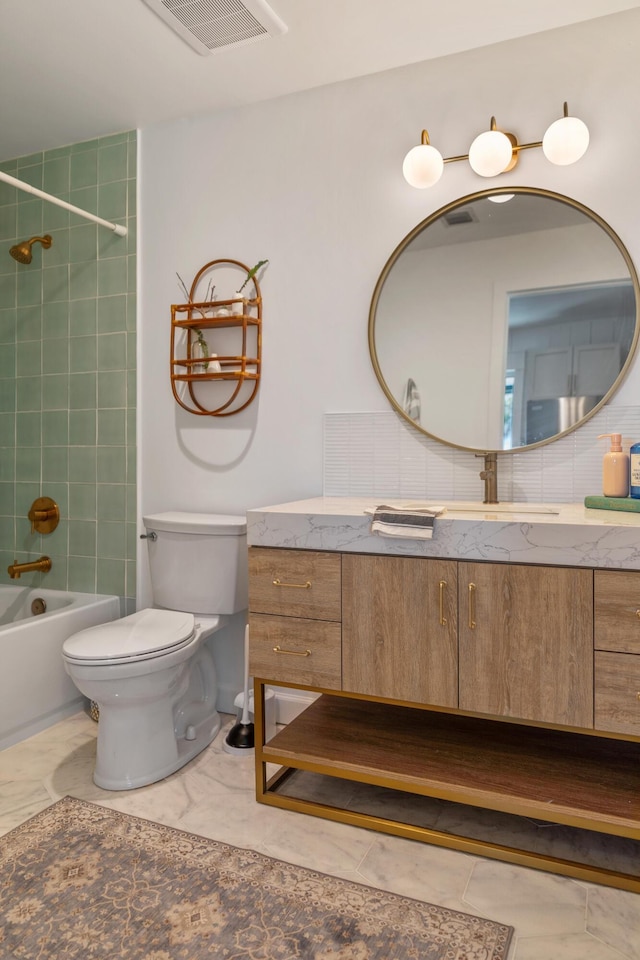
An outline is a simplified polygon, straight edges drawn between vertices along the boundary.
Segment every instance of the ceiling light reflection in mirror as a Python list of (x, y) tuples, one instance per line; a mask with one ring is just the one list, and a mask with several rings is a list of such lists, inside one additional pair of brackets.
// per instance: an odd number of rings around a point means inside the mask
[[(372, 361), (383, 390), (395, 408), (425, 433), (452, 445), (478, 451), (521, 449), (559, 436), (593, 414), (610, 397), (628, 368), (637, 340), (638, 282), (630, 257), (619, 238), (601, 218), (582, 205), (559, 195), (522, 186), (478, 192), (446, 206), (418, 225), (392, 253), (375, 288), (370, 311), (369, 340)], [(490, 202), (508, 196), (510, 202)]]

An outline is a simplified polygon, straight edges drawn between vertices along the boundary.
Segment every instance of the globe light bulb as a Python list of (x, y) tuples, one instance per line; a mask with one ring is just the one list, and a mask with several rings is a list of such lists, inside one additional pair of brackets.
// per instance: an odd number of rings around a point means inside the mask
[(513, 157), (513, 147), (511, 142), (505, 134), (497, 130), (490, 130), (481, 134), (474, 139), (469, 150), (469, 163), (476, 174), (485, 177), (492, 177), (504, 172), (511, 162)]
[(564, 116), (551, 124), (544, 135), (542, 143), (542, 147), (544, 154), (549, 161), (557, 165), (569, 165), (580, 159), (587, 150), (589, 143), (589, 132), (585, 123), (576, 117)]
[(403, 163), (403, 174), (408, 183), (412, 186), (419, 189), (431, 187), (439, 180), (443, 173), (444, 163), (442, 156), (438, 150), (431, 145), (423, 143), (412, 148), (407, 154)]

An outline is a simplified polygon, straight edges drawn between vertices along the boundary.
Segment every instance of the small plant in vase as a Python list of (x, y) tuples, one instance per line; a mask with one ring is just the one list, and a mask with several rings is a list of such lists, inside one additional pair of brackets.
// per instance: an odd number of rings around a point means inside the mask
[(232, 305), (233, 314), (241, 315), (244, 311), (244, 306), (245, 302), (248, 298), (243, 296), (242, 292), (249, 281), (255, 277), (259, 269), (269, 263), (269, 259), (261, 260), (247, 271), (247, 275), (244, 281), (235, 294), (236, 301)]
[[(193, 328), (193, 333), (195, 336), (195, 342), (203, 358), (209, 358), (210, 356), (208, 345), (200, 328)], [(211, 364), (212, 372), (219, 372), (221, 368), (217, 361), (206, 359), (204, 363), (194, 366), (194, 372), (207, 372)], [(185, 296), (187, 304), (193, 304), (190, 294), (180, 274), (176, 273), (180, 287)], [(212, 302), (214, 298), (215, 285), (209, 281), (203, 302)], [(201, 307), (195, 307), (204, 320), (206, 318), (206, 313)]]

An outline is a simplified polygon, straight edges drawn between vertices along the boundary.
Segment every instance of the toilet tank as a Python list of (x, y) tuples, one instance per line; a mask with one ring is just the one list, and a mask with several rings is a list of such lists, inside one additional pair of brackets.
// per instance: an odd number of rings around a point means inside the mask
[(165, 608), (203, 614), (231, 614), (248, 608), (248, 566), (246, 532), (246, 518), (242, 516), (181, 512), (173, 511), (144, 516), (143, 521), (148, 535), (147, 544), (154, 605)]

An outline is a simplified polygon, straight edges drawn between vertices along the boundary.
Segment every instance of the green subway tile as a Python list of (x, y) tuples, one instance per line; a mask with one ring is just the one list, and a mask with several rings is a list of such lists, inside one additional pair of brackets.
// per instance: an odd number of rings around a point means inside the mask
[(70, 278), (70, 299), (73, 300), (87, 298), (94, 298), (97, 294), (97, 263), (94, 261), (87, 261), (76, 264), (72, 263), (69, 268)]
[(129, 235), (122, 237), (116, 234), (112, 231), (103, 229), (99, 231), (98, 238), (98, 256), (101, 261), (108, 258), (125, 256), (131, 248), (131, 240)]
[(41, 189), (42, 187), (42, 167), (44, 156), (43, 151), (34, 153), (17, 158), (17, 169), (19, 173), (18, 178), (28, 183)]
[(97, 476), (102, 483), (124, 483), (126, 479), (126, 448), (115, 446), (102, 447), (98, 446), (93, 452), (97, 452)]
[(95, 334), (97, 330), (97, 302), (95, 298), (87, 298), (85, 299), (75, 300), (70, 302), (70, 333), (71, 337)]
[[(20, 241), (29, 239), (34, 236), (40, 236), (44, 234), (43, 223), (43, 201), (30, 199), (22, 200), (22, 197), (28, 197), (28, 194), (21, 194), (17, 206), (17, 234)], [(43, 252), (46, 253), (41, 244), (33, 244), (32, 249), (32, 265), (40, 266), (42, 260)]]
[(14, 448), (6, 448), (1, 451), (0, 456), (0, 481), (4, 482), (9, 481), (13, 483), (15, 479), (15, 472), (16, 452)]
[(0, 517), (0, 543), (7, 544), (13, 543), (14, 539), (14, 518), (11, 516), (7, 516), (3, 517)]
[(98, 185), (98, 215), (103, 218), (112, 221), (125, 218), (127, 214), (127, 180), (113, 182)]
[(69, 269), (68, 265), (62, 265), (43, 269), (43, 285), (42, 290), (43, 302), (58, 301), (68, 301), (70, 297), (70, 284)]
[[(4, 181), (0, 181), (0, 207), (16, 204), (18, 191), (17, 188), (12, 186)], [(10, 173), (11, 177), (16, 175), (14, 173)]]
[(126, 412), (126, 427), (127, 443), (130, 445), (136, 444), (137, 426), (136, 420), (137, 420), (136, 408), (129, 408)]
[(46, 410), (64, 410), (68, 409), (69, 401), (69, 377), (65, 374), (56, 374), (42, 376), (42, 407)]
[(60, 516), (66, 520), (68, 517), (68, 483), (50, 482), (42, 492), (43, 495), (50, 496), (58, 505), (60, 512)]
[(64, 157), (68, 157), (70, 154), (70, 146), (63, 146), (44, 151), (43, 160), (45, 162)]
[(90, 558), (70, 556), (68, 559), (68, 579), (69, 589), (80, 592), (93, 593), (97, 592), (96, 583), (96, 562), (95, 557)]
[(137, 327), (137, 299), (136, 294), (128, 294), (126, 298), (126, 315), (127, 313), (126, 328), (128, 331), (135, 332)]
[[(15, 502), (16, 488), (13, 475), (10, 482), (6, 481), (0, 481), (0, 515), (7, 516), (13, 516), (15, 512)], [(14, 457), (15, 452), (11, 451)]]
[[(68, 229), (71, 222), (71, 215), (68, 210), (52, 204), (47, 204), (43, 214), (43, 224), (45, 231), (50, 233), (55, 230), (64, 229)], [(66, 202), (70, 202), (70, 195), (68, 191), (58, 195), (58, 198)]]
[(40, 447), (42, 436), (42, 417), (40, 412), (18, 412), (15, 417), (16, 445), (22, 447)]
[(126, 375), (124, 371), (116, 371), (112, 372), (98, 372), (98, 408), (102, 409), (118, 407), (118, 408), (125, 407), (127, 399), (126, 386)]
[(67, 373), (69, 370), (69, 346), (67, 340), (59, 339), (51, 339), (43, 342), (43, 351), (42, 362), (44, 374), (50, 374)]
[(43, 327), (43, 313), (41, 304), (36, 304), (17, 308), (16, 341), (39, 341), (42, 339)]
[(5, 344), (0, 345), (0, 378), (10, 378), (15, 377), (16, 371), (16, 344)]
[(97, 387), (96, 383), (97, 377), (95, 372), (90, 373), (74, 373), (69, 375), (69, 408), (73, 410), (86, 409), (96, 409)]
[(42, 441), (44, 446), (51, 445), (68, 445), (69, 440), (68, 411), (64, 410), (44, 410), (42, 414)]
[[(68, 559), (65, 553), (57, 556), (51, 550), (52, 556), (51, 555), (52, 564), (51, 569), (48, 573), (40, 575), (40, 585), (48, 589), (59, 590), (64, 590), (68, 589), (68, 581), (67, 577)], [(62, 523), (56, 531), (56, 535), (61, 531)]]
[(135, 560), (137, 553), (137, 545), (138, 541), (137, 526), (136, 522), (127, 522), (126, 527), (126, 533), (125, 556), (127, 560)]
[(60, 482), (68, 480), (68, 463), (69, 459), (67, 446), (61, 447), (50, 446), (42, 448), (42, 481), (45, 483), (53, 481)]
[(98, 244), (98, 225), (90, 223), (78, 226), (74, 226), (70, 231), (69, 242), (69, 260), (74, 263), (90, 260), (95, 260), (97, 256)]
[(72, 373), (95, 371), (97, 366), (97, 338), (94, 334), (89, 336), (78, 336), (70, 338), (70, 368)]
[[(15, 237), (12, 236), (11, 238), (0, 240), (0, 275), (15, 277), (18, 266), (16, 262), (11, 256), (9, 252), (12, 247), (15, 243)], [(0, 221), (2, 218), (2, 211), (0, 207)]]
[[(93, 214), (98, 214), (98, 190), (97, 185), (90, 185), (75, 189), (70, 190), (70, 201), (73, 205)], [(75, 226), (80, 222), (75, 214), (72, 222)]]
[(102, 297), (97, 301), (98, 332), (101, 334), (127, 330), (127, 297), (123, 294), (118, 296)]
[(102, 521), (99, 520), (97, 526), (97, 549), (96, 551), (98, 558), (111, 558), (122, 559), (126, 558), (126, 526), (124, 522)]
[(5, 240), (11, 240), (13, 244), (16, 242), (18, 230), (17, 225), (17, 204), (13, 204), (2, 207), (0, 211), (0, 239)]
[(95, 484), (86, 484), (69, 482), (69, 516), (70, 520), (96, 520), (96, 488)]
[(43, 167), (43, 187), (44, 191), (58, 196), (62, 193), (66, 193), (70, 188), (70, 160), (68, 155), (66, 156), (59, 156), (53, 159), (46, 157)]
[(69, 448), (69, 479), (71, 482), (84, 483), (95, 483), (97, 478), (96, 463), (97, 465), (96, 446), (73, 446)]
[(42, 410), (42, 378), (38, 376), (36, 377), (21, 377), (16, 379), (16, 407), (18, 411)]
[(17, 361), (16, 368), (18, 377), (38, 376), (42, 371), (42, 348), (41, 341), (25, 341), (17, 344)]
[(127, 560), (126, 565), (126, 571), (125, 575), (126, 581), (125, 589), (126, 591), (126, 597), (132, 598), (130, 610), (131, 613), (135, 612), (136, 608), (136, 602), (135, 602), (137, 587), (137, 570), (135, 560)]
[[(13, 412), (2, 412), (0, 415), (0, 448), (11, 447), (15, 446), (16, 430), (16, 414)], [(2, 455), (0, 453), (0, 460)]]
[(127, 292), (127, 257), (116, 257), (111, 259), (103, 260), (98, 262), (98, 294), (100, 297), (117, 295)]
[(98, 184), (105, 184), (114, 181), (126, 180), (128, 171), (128, 146), (126, 141), (122, 141), (108, 146), (101, 146), (98, 151)]
[(5, 413), (16, 410), (16, 382), (14, 377), (7, 379), (0, 379), (0, 409)]
[(78, 153), (85, 152), (89, 150), (97, 150), (99, 143), (98, 137), (93, 139), (72, 144), (69, 148), (72, 156)]
[(135, 254), (127, 256), (127, 293), (135, 293), (137, 288), (137, 280), (136, 267), (137, 259)]
[(125, 333), (113, 333), (98, 336), (98, 370), (116, 370), (125, 371), (127, 364), (127, 342)]
[(137, 447), (130, 445), (126, 447), (127, 463), (126, 478), (128, 485), (135, 491), (136, 487), (135, 487), (137, 475)]
[(94, 148), (85, 150), (84, 152), (71, 155), (70, 171), (71, 185), (71, 189), (77, 189), (97, 185), (98, 179), (98, 151)]
[(124, 520), (126, 516), (126, 489), (124, 483), (116, 484), (97, 483), (97, 520)]
[(39, 482), (41, 473), (41, 452), (39, 448), (25, 447), (16, 447), (16, 454), (15, 475), (17, 483), (33, 481)]
[(98, 410), (98, 432), (97, 437), (99, 445), (125, 445), (127, 434), (125, 411), (115, 409), (113, 410), (105, 409), (103, 410)]
[(101, 149), (112, 145), (130, 141), (129, 140), (129, 131), (120, 131), (120, 132), (98, 138), (98, 145)]
[(96, 557), (96, 539), (97, 525), (95, 521), (85, 520), (69, 520), (69, 553), (78, 557)]
[(35, 269), (30, 269), (25, 267), (17, 273), (17, 306), (40, 305), (42, 301), (42, 271)]
[(125, 575), (126, 565), (124, 560), (114, 559), (98, 559), (97, 563), (96, 584), (97, 593), (111, 595), (124, 596), (125, 584)]
[(17, 303), (17, 275), (2, 275), (0, 278), (0, 309), (5, 310), (15, 308)]
[(51, 247), (47, 250), (46, 267), (67, 265), (69, 261), (69, 246), (70, 240), (68, 227), (55, 229), (51, 228), (49, 232), (52, 238)]
[(70, 305), (68, 301), (58, 301), (50, 303), (44, 303), (42, 307), (42, 334), (46, 339), (59, 338), (67, 338), (69, 334), (69, 315)]
[[(137, 371), (134, 366), (134, 369), (129, 369), (126, 374), (127, 404), (130, 408), (136, 408), (137, 398)], [(133, 362), (135, 365), (135, 354)]]
[(69, 410), (69, 441), (70, 445), (95, 445), (97, 436), (96, 412), (93, 410), (81, 410), (77, 411)]
[(137, 503), (137, 491), (134, 483), (126, 483), (126, 490), (125, 498), (126, 502), (126, 517), (127, 521), (137, 527), (138, 518)]
[(15, 306), (0, 309), (0, 344), (14, 343), (16, 339), (17, 313)]

